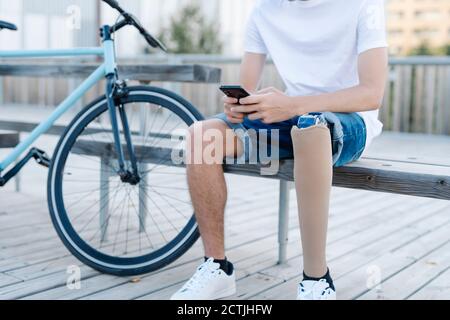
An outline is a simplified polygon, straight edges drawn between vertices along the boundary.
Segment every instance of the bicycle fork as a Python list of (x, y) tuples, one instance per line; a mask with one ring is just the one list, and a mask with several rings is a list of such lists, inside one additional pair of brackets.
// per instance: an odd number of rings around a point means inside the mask
[[(125, 83), (117, 80), (115, 75), (111, 75), (107, 77), (106, 91), (107, 93), (107, 102), (114, 139), (114, 144), (118, 159), (119, 169), (118, 173), (122, 181), (122, 182), (129, 183), (132, 185), (137, 185), (140, 181), (135, 150), (132, 142), (130, 129), (125, 109), (120, 102), (120, 99), (127, 94)], [(120, 138), (120, 131), (118, 118), (116, 112), (116, 105), (118, 104), (119, 115), (126, 144), (126, 150), (129, 156), (129, 160), (131, 163), (132, 172), (126, 168), (125, 156), (122, 144)]]

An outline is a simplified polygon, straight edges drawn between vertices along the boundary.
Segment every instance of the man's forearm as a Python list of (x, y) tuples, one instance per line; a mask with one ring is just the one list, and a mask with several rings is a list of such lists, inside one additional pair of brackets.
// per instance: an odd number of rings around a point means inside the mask
[(346, 89), (337, 91), (333, 93), (328, 93), (312, 96), (302, 96), (292, 97), (292, 103), (294, 108), (298, 109), (297, 115), (300, 115), (312, 112), (341, 112), (346, 113), (368, 111), (380, 108), (383, 96), (383, 92), (378, 91), (368, 86), (359, 85)]
[(257, 91), (263, 70), (266, 58), (266, 56), (260, 54), (246, 53), (243, 58), (240, 70), (240, 83), (248, 92), (253, 93)]

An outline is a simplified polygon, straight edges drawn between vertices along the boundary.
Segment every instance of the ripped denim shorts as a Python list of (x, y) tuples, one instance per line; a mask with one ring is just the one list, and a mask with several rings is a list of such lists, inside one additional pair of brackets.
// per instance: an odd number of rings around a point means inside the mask
[[(229, 122), (225, 114), (219, 114), (213, 117), (224, 121), (230, 128), (234, 129), (239, 138), (244, 142), (244, 154), (240, 157), (243, 161), (252, 163), (252, 159), (259, 162), (261, 158), (261, 145), (267, 146), (267, 158), (273, 158), (284, 159), (293, 158), (293, 149), (291, 135), (291, 130), (294, 125), (300, 128), (306, 128), (321, 123), (325, 125), (329, 128), (332, 142), (333, 163), (334, 167), (340, 167), (359, 159), (364, 150), (366, 141), (366, 127), (364, 121), (358, 113), (337, 113), (325, 112), (323, 113), (310, 113), (302, 116), (298, 116), (282, 122), (266, 124), (259, 120), (249, 120), (246, 116), (242, 123), (237, 124)], [(278, 145), (277, 152), (273, 152), (273, 145)], [(277, 140), (274, 144), (271, 140)]]

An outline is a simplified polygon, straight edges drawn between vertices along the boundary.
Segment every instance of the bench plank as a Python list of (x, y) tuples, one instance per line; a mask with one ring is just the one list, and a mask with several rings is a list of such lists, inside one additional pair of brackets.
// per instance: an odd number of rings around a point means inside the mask
[[(195, 64), (187, 65), (169, 65), (165, 64), (159, 65), (143, 65), (132, 64), (128, 65), (121, 65), (117, 67), (122, 78), (127, 79), (143, 81), (162, 81), (185, 82), (210, 83), (219, 83), (221, 78), (221, 70), (217, 68)], [(98, 64), (86, 63), (70, 64), (66, 63), (62, 64), (4, 64), (0, 65), (0, 76), (16, 76), (39, 77), (68, 77), (83, 78), (89, 76), (98, 66)]]
[[(375, 160), (367, 158), (362, 159), (346, 166), (334, 169), (333, 186), (384, 192), (440, 199), (450, 200), (450, 167), (420, 163), (405, 163), (389, 160)], [(290, 159), (279, 161), (279, 165), (270, 167), (259, 164), (226, 164), (223, 169), (228, 173), (252, 176), (261, 176), (266, 178), (290, 181), (294, 181), (293, 171), (294, 161)], [(167, 141), (163, 145), (153, 147), (141, 146), (138, 141), (135, 145), (135, 151), (138, 158), (143, 158), (145, 162), (161, 164), (171, 166), (180, 166), (184, 164), (173, 164), (171, 155), (182, 155), (183, 151), (177, 147), (177, 142)], [(110, 158), (115, 158), (114, 146), (111, 142), (102, 141), (101, 137), (96, 135), (95, 140), (80, 140), (74, 147), (74, 152), (79, 154)]]
[[(334, 169), (333, 182), (333, 186), (349, 188), (392, 193), (424, 197), (450, 200), (450, 174), (448, 174), (449, 168), (441, 167), (443, 173), (439, 174), (417, 173), (420, 172), (427, 172), (432, 168), (437, 171), (436, 167), (432, 167), (428, 165), (415, 164), (408, 167), (416, 172), (407, 171), (397, 165), (398, 163), (387, 160), (383, 161), (383, 165), (390, 169), (383, 168), (378, 161), (363, 158), (363, 159), (352, 164), (342, 167)], [(225, 172), (254, 176), (261, 176), (262, 165), (232, 165), (225, 168)], [(293, 172), (294, 160), (285, 160), (280, 162), (280, 170), (276, 175), (263, 177), (294, 181)]]
[(15, 132), (4, 131), (0, 131), (0, 148), (12, 148), (16, 146), (20, 141), (19, 133)]

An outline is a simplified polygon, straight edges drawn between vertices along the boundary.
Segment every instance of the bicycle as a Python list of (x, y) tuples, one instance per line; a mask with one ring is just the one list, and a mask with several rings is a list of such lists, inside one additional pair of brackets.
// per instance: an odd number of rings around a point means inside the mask
[[(185, 172), (184, 168), (171, 166), (164, 162), (149, 164), (145, 162), (146, 152), (139, 154), (135, 151), (137, 147), (143, 150), (150, 146), (156, 146), (175, 129), (185, 128), (203, 118), (193, 105), (179, 95), (164, 89), (152, 86), (128, 86), (126, 82), (119, 78), (114, 47), (114, 34), (128, 25), (137, 29), (151, 47), (166, 51), (164, 45), (152, 36), (133, 15), (125, 11), (116, 0), (102, 0), (120, 14), (114, 25), (103, 25), (100, 30), (102, 47), (55, 50), (25, 51), (0, 51), (0, 58), (21, 58), (67, 56), (94, 56), (103, 57), (103, 63), (64, 100), (45, 121), (40, 124), (0, 162), (0, 186), (4, 186), (13, 177), (32, 159), (49, 168), (47, 187), (48, 203), (51, 219), (59, 237), (70, 252), (85, 264), (101, 272), (117, 275), (136, 275), (160, 269), (183, 255), (198, 239), (199, 234), (186, 186)], [(85, 93), (102, 79), (106, 80), (105, 94), (84, 107), (74, 118), (61, 136), (51, 159), (45, 152), (32, 146), (36, 139), (42, 135), (64, 114), (73, 108)], [(107, 141), (110, 148), (105, 171), (104, 160), (77, 150), (86, 140), (94, 143)], [(15, 25), (0, 21), (0, 29), (18, 30)], [(175, 189), (178, 193), (173, 195)]]

